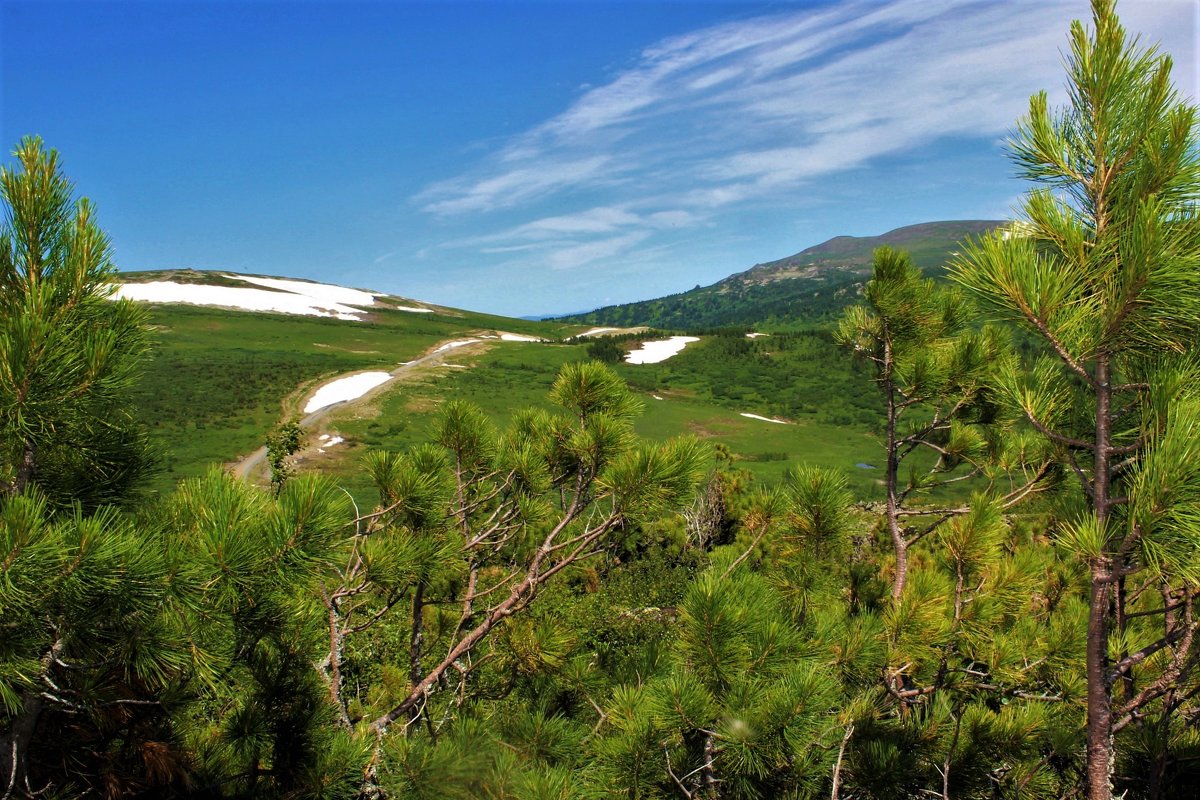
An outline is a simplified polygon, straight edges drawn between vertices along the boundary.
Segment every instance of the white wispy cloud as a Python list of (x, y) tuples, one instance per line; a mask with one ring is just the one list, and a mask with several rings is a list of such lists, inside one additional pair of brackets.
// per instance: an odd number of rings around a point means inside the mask
[[(426, 188), (415, 200), (421, 208), (444, 219), (488, 219), (487, 214), (504, 211), (505, 222), (496, 232), (448, 243), (489, 253), (524, 253), (533, 265), (562, 270), (620, 257), (634, 248), (664, 246), (672, 230), (693, 228), (744, 203), (787, 203), (796, 188), (949, 139), (995, 140), (1006, 135), (1036, 90), (1047, 89), (1062, 102), (1062, 55), (1069, 20), (1089, 13), (1085, 2), (968, 2), (945, 0), (854, 0), (818, 10), (802, 9), (721, 24), (655, 42), (604, 83), (586, 87), (564, 111), (514, 137), (460, 175)], [(1189, 42), (1196, 11), (1184, 0), (1122, 3), (1121, 13), (1129, 28), (1150, 31), (1149, 39), (1169, 36), (1168, 48), (1184, 48), (1182, 59), (1194, 65), (1196, 44)], [(1195, 79), (1186, 68), (1176, 72), (1183, 91), (1195, 94)], [(528, 213), (529, 219), (511, 225), (513, 213)]]
[[(488, 246), (480, 247), (479, 252), (486, 254), (504, 254), (522, 252), (526, 252), (544, 249), (544, 244), (532, 244), (506, 245)], [(463, 243), (458, 243), (461, 247)]]
[(606, 234), (629, 228), (654, 229), (674, 228), (697, 224), (701, 218), (694, 213), (680, 209), (663, 209), (645, 213), (633, 210), (629, 207), (603, 206), (586, 209), (575, 213), (540, 218), (493, 235), (482, 237), (483, 241), (531, 239), (536, 240), (553, 239), (572, 236)]
[(426, 211), (442, 214), (453, 214), (476, 211), (486, 211), (522, 204), (554, 192), (589, 183), (605, 176), (604, 168), (609, 161), (607, 156), (599, 155), (551, 160), (546, 153), (543, 158), (527, 160), (538, 162), (499, 172), (480, 179), (454, 179), (429, 187), (417, 197)]
[[(565, 111), (513, 140), (491, 165), (430, 187), (416, 199), (428, 211), (443, 215), (483, 212), (522, 205), (560, 191), (636, 175), (647, 169), (661, 168), (668, 183), (682, 180), (669, 160), (736, 158), (742, 148), (772, 141), (772, 151), (822, 155), (821, 141), (796, 141), (847, 133), (828, 127), (848, 107), (867, 107), (866, 93), (895, 106), (898, 63), (890, 51), (909, 48), (946, 62), (965, 51), (961, 45), (947, 52), (938, 28), (924, 32), (913, 27), (935, 16), (937, 4), (908, 2), (882, 8), (854, 4), (816, 15), (806, 12), (731, 23), (666, 40), (646, 49), (633, 65), (605, 84), (587, 90)], [(892, 37), (857, 49), (839, 50), (865, 34)], [(935, 97), (930, 92), (910, 87), (904, 98)], [(831, 163), (828, 169), (843, 167), (844, 159)], [(780, 142), (780, 130), (792, 131)], [(909, 27), (897, 34), (893, 26)], [(720, 177), (710, 169), (709, 180)]]
[[(645, 191), (638, 178), (653, 171), (661, 188), (680, 190), (681, 197), (739, 200), (753, 193), (740, 179), (754, 174), (763, 188), (831, 173), (947, 136), (993, 136), (1004, 133), (1023, 110), (1032, 91), (1061, 84), (1061, 58), (1067, 21), (1088, 11), (1083, 3), (951, 2), (947, 0), (904, 0), (883, 4), (870, 0), (727, 23), (657, 42), (605, 84), (586, 89), (565, 111), (510, 141), (494, 160), (465, 175), (430, 188), (419, 199), (427, 210), (443, 214), (481, 212), (520, 205), (566, 189), (592, 188), (621, 178), (617, 196), (634, 196)], [(1125, 18), (1161, 27), (1188, 6), (1185, 2), (1124, 3)], [(691, 170), (696, 162), (704, 165), (699, 175)]]
[(603, 258), (611, 258), (627, 251), (644, 241), (650, 234), (646, 231), (638, 231), (622, 235), (557, 249), (549, 255), (547, 263), (553, 269), (560, 270), (577, 268)]
[(567, 234), (595, 234), (606, 233), (628, 226), (641, 224), (642, 220), (639, 216), (623, 208), (613, 207), (596, 207), (578, 213), (541, 218), (517, 227), (501, 236), (513, 238), (545, 238)]
[(495, 233), (452, 240), (440, 245), (443, 250), (472, 250), (485, 255), (522, 254), (521, 263), (526, 269), (539, 266), (551, 270), (566, 270), (627, 253), (632, 248), (642, 244), (657, 232), (692, 227), (704, 223), (703, 216), (681, 209), (636, 210), (629, 207), (598, 206), (569, 214), (546, 216)]

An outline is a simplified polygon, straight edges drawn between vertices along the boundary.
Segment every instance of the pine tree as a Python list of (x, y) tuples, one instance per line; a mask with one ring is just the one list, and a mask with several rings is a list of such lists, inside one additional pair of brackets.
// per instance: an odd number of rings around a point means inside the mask
[(0, 234), (0, 486), (13, 495), (36, 483), (54, 502), (83, 502), (90, 505), (123, 499), (151, 464), (144, 436), (133, 423), (124, 398), (148, 346), (145, 311), (130, 301), (110, 301), (114, 272), (108, 240), (96, 223), (94, 206), (86, 199), (73, 199), (71, 182), (60, 172), (57, 152), (46, 149), (38, 137), (23, 138), (14, 153), (20, 168), (0, 170), (0, 187), (6, 211)]
[(200, 786), (214, 795), (354, 797), (368, 752), (333, 722), (336, 713), (312, 664), (321, 651), (324, 614), (313, 598), (335, 555), (344, 557), (352, 519), (342, 492), (316, 479), (294, 480), (271, 498), (219, 473), (187, 485), (161, 509), (127, 502), (148, 462), (123, 400), (147, 341), (143, 312), (132, 303), (109, 300), (113, 272), (106, 241), (86, 200), (74, 201), (55, 154), (31, 137), (16, 150), (21, 169), (0, 174), (7, 215), (0, 237), (0, 621), (0, 796), (18, 798), (49, 796), (177, 796)]
[(294, 465), (290, 458), (300, 449), (302, 430), (297, 420), (291, 420), (279, 426), (268, 435), (266, 441), (267, 459), (270, 470), (270, 482), (277, 496), (286, 482), (294, 473)]
[(835, 753), (828, 744), (842, 733), (830, 726), (831, 713), (841, 699), (836, 675), (808, 650), (804, 635), (791, 621), (786, 600), (759, 574), (743, 570), (728, 574), (724, 563), (717, 564), (691, 584), (680, 610), (678, 637), (665, 671), (643, 685), (619, 687), (603, 719), (604, 738), (595, 745), (601, 784), (630, 798), (674, 796), (708, 800), (810, 795), (830, 775)]
[(1004, 378), (1007, 392), (1033, 426), (1055, 447), (1058, 461), (1078, 478), (1079, 491), (1058, 536), (1086, 564), (1089, 576), (1087, 642), (1087, 791), (1091, 800), (1108, 800), (1115, 761), (1113, 734), (1128, 726), (1146, 726), (1178, 709), (1195, 691), (1185, 680), (1196, 661), (1194, 607), (1200, 562), (1200, 398), (1196, 390), (1200, 357), (1200, 152), (1196, 132), (1196, 108), (1182, 101), (1170, 81), (1171, 58), (1128, 37), (1116, 18), (1113, 0), (1094, 0), (1092, 30), (1077, 21), (1071, 28), (1067, 68), (1069, 104), (1052, 113), (1045, 92), (1035, 95), (1009, 146), (1024, 176), (1042, 185), (1025, 197), (1012, 231), (987, 237), (963, 254), (953, 277), (993, 308), (1018, 321), (1041, 342), (1044, 354), (1026, 375), (1012, 369)]
[[(914, 501), (944, 486), (986, 475), (995, 484), (1003, 471), (1017, 482), (1009, 487), (1003, 503), (1009, 507), (1039, 488), (1045, 462), (1037, 451), (1026, 452), (1020, 435), (998, 435), (1003, 428), (990, 384), (991, 371), (1011, 357), (1005, 342), (993, 327), (974, 332), (965, 327), (971, 312), (960, 292), (937, 287), (931, 279), (925, 278), (906, 253), (885, 246), (875, 251), (872, 279), (864, 287), (864, 303), (848, 309), (840, 322), (836, 339), (870, 364), (885, 403), (884, 434), (886, 496), (884, 517), (894, 554), (892, 597), (899, 601), (907, 581), (910, 548), (953, 516), (968, 512), (968, 507), (913, 508)], [(916, 457), (932, 454), (932, 466), (917, 468)], [(906, 463), (911, 465), (907, 478), (900, 473)]]
[[(109, 509), (87, 516), (79, 512), (55, 516), (37, 487), (28, 487), (20, 494), (0, 501), (0, 562), (4, 567), (0, 590), (0, 760), (0, 789), (4, 796), (32, 797), (47, 785), (63, 790), (96, 786), (103, 771), (110, 786), (124, 789), (176, 783), (185, 771), (186, 757), (170, 728), (167, 710), (190, 664), (189, 651), (173, 617), (170, 573), (165, 551), (148, 543), (135, 526)], [(149, 763), (139, 763), (139, 748), (158, 768), (150, 778)]]
[[(109, 301), (113, 272), (107, 240), (87, 199), (73, 200), (71, 183), (60, 173), (57, 154), (32, 136), (17, 145), (18, 169), (0, 169), (0, 189), (5, 211), (0, 234), (0, 566), (0, 615), (5, 621), (0, 632), (0, 782), (6, 796), (34, 793), (45, 780), (47, 758), (74, 750), (84, 773), (105, 761), (114, 787), (139, 771), (127, 753), (110, 747), (114, 738), (148, 745), (164, 784), (178, 778), (181, 759), (170, 734), (163, 703), (187, 658), (163, 607), (168, 604), (169, 584), (162, 552), (149, 547), (132, 524), (101, 504), (126, 501), (149, 465), (144, 438), (134, 424), (123, 399), (147, 344), (144, 312), (131, 303)], [(45, 731), (64, 730), (66, 720), (85, 720), (70, 727), (71, 735), (47, 736)]]
[(183, 482), (156, 517), (157, 536), (147, 542), (166, 554), (173, 580), (174, 611), (185, 634), (190, 656), (183, 703), (172, 717), (178, 737), (190, 758), (193, 782), (220, 788), (219, 795), (251, 797), (356, 797), (370, 749), (337, 723), (338, 713), (314, 665), (327, 647), (326, 615), (317, 600), (323, 580), (348, 556), (352, 516), (346, 494), (321, 477), (303, 476), (288, 481), (277, 494), (256, 489), (214, 469), (204, 478)]
[[(605, 365), (595, 362), (566, 365), (551, 388), (551, 399), (562, 409), (556, 413), (532, 410), (517, 414), (507, 431), (498, 431), (477, 406), (455, 401), (445, 405), (434, 443), (402, 453), (377, 452), (366, 463), (381, 496), (378, 509), (359, 516), (349, 556), (321, 593), (328, 617), (327, 653), (319, 664), (344, 729), (364, 714), (379, 745), (367, 789), (387, 779), (388, 734), (436, 730), (474, 695), (483, 645), (490, 639), (507, 638), (509, 665), (518, 673), (554, 655), (556, 628), (529, 624), (520, 616), (551, 583), (613, 550), (620, 534), (691, 501), (705, 452), (696, 440), (682, 439), (660, 444), (638, 443), (631, 422), (641, 406), (621, 380)], [(401, 640), (400, 664), (388, 664), (374, 698), (347, 690), (346, 671), (363, 668), (357, 654), (371, 651), (371, 635)], [(401, 756), (427, 752), (403, 745)]]

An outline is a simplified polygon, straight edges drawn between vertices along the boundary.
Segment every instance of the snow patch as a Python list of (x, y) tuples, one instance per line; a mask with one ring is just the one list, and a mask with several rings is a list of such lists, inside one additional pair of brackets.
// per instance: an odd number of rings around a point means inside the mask
[(374, 306), (374, 295), (364, 291), (326, 284), (225, 274), (225, 278), (237, 280), (267, 288), (247, 288), (161, 281), (118, 284), (113, 297), (145, 302), (175, 303), (232, 308), (250, 311), (267, 311), (299, 315), (333, 317), (345, 320), (358, 320), (365, 311), (351, 306)]
[(542, 339), (535, 337), (521, 335), (508, 333), (502, 333), (499, 338), (505, 341), (522, 342), (539, 342), (543, 341)]
[(386, 372), (364, 372), (332, 381), (320, 387), (305, 406), (304, 413), (308, 414), (335, 404), (358, 398), (391, 379), (391, 375)]
[(586, 337), (617, 330), (616, 328), (608, 327), (604, 327), (600, 328), (595, 328), (577, 335), (580, 337)]
[(746, 338), (754, 339), (760, 337), (771, 335), (767, 333), (756, 332), (746, 333)]
[(333, 285), (286, 279), (264, 278), (231, 274), (226, 274), (225, 277), (318, 300), (324, 302), (356, 306), (374, 306), (375, 293)]
[(394, 310), (416, 313), (434, 313), (434, 309), (404, 306), (393, 306)]
[(744, 417), (762, 421), (777, 424), (793, 424), (783, 420), (769, 418), (751, 413), (743, 412), (739, 415)]
[(625, 361), (631, 364), (642, 364), (659, 363), (679, 353), (690, 343), (699, 341), (699, 337), (683, 336), (673, 336), (666, 340), (662, 340), (643, 342), (641, 348), (626, 354)]

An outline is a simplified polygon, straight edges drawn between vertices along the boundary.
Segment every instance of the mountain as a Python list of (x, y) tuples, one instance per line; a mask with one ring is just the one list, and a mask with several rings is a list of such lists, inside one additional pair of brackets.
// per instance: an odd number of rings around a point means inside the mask
[(688, 329), (769, 324), (786, 325), (832, 318), (854, 300), (865, 277), (870, 274), (873, 250), (885, 244), (908, 251), (916, 264), (933, 276), (941, 274), (947, 261), (965, 238), (981, 235), (1007, 223), (996, 220), (933, 221), (899, 228), (880, 235), (864, 237), (839, 236), (788, 257), (754, 266), (711, 285), (657, 299), (601, 308), (587, 313), (556, 317), (558, 321), (584, 324), (618, 326), (646, 325), (666, 329)]

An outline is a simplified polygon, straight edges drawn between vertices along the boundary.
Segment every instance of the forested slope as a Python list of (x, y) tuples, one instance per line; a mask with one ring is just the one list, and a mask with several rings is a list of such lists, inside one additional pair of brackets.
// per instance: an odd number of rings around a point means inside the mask
[(950, 259), (968, 237), (978, 236), (1005, 224), (999, 221), (945, 221), (906, 226), (875, 237), (839, 236), (788, 257), (757, 265), (706, 287), (699, 287), (663, 298), (601, 308), (588, 313), (562, 317), (558, 319), (583, 324), (621, 326), (647, 325), (663, 329), (682, 329), (766, 325), (776, 328), (831, 321), (847, 306), (856, 302), (863, 282), (869, 274), (873, 250), (881, 246), (898, 246), (910, 253), (915, 263), (931, 275), (941, 275)]

